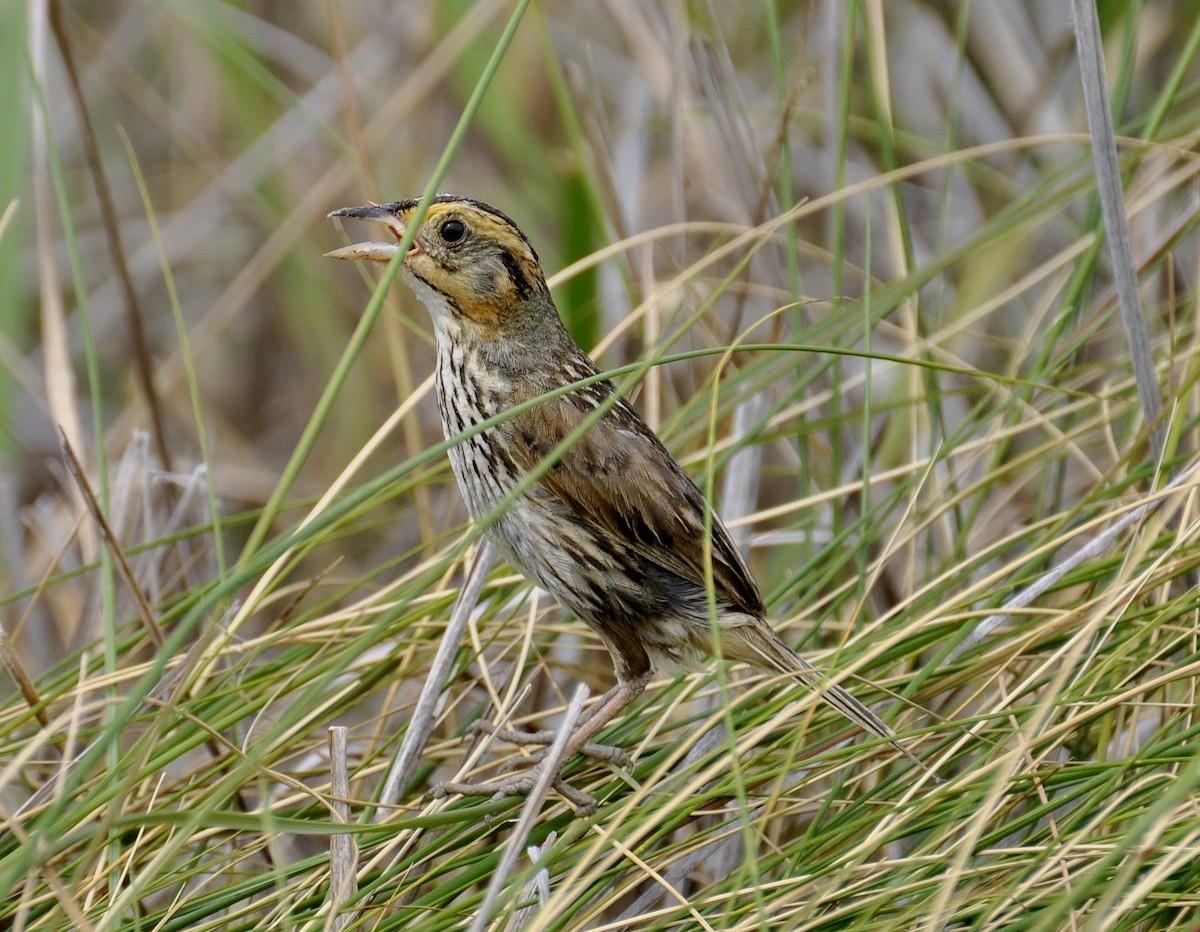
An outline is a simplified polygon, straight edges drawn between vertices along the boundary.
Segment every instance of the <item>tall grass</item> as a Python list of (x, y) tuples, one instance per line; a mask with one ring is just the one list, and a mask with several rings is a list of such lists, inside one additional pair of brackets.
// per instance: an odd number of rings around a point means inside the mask
[[(0, 471), (0, 820), (0, 921), (14, 929), (838, 928), (1185, 929), (1200, 917), (1196, 474), (1196, 195), (1200, 20), (1188, 5), (1101, 4), (1099, 11), (1136, 284), (1164, 417), (1147, 423), (1109, 259), (1068, 4), (814, 4), (385, 3), (242, 7), (205, 0), (168, 4), (55, 5), (61, 45), (37, 6), (10, 5), (0, 41), (0, 82), (12, 104), (0, 113), (0, 267), (3, 455)], [(738, 534), (783, 636), (892, 723), (928, 770), (848, 726), (803, 689), (715, 664), (707, 675), (657, 681), (603, 736), (634, 755), (632, 768), (573, 758), (564, 775), (600, 805), (584, 817), (555, 789), (531, 802), (427, 796), (439, 780), (496, 776), (525, 753), (469, 731), (476, 718), (559, 729), (579, 682), (596, 695), (612, 684), (610, 661), (595, 636), (501, 563), (463, 600), (463, 579), (478, 541), (451, 482), (430, 389), (431, 327), (412, 297), (320, 257), (344, 235), (323, 217), (336, 207), (421, 193), (442, 166), (441, 188), (481, 198), (512, 214), (538, 248), (567, 323), (633, 398)], [(126, 275), (144, 324), (154, 392), (138, 382)], [(63, 56), (77, 68), (84, 110), (73, 104)], [(98, 183), (111, 187), (116, 224), (98, 208)], [(82, 116), (95, 128), (99, 159), (88, 162)], [(463, 632), (439, 652), (452, 617)]]

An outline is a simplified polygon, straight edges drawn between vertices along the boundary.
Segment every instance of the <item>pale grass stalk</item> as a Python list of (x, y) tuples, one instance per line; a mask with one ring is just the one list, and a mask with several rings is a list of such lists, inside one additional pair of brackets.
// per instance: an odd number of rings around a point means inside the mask
[(1072, 0), (1072, 9), (1085, 105), (1092, 143), (1091, 148), (1097, 179), (1097, 189), (1107, 235), (1106, 242), (1112, 258), (1112, 270), (1119, 298), (1119, 307), (1144, 419), (1151, 435), (1151, 448), (1157, 458), (1163, 455), (1167, 438), (1165, 425), (1160, 421), (1163, 403), (1157, 379), (1149, 334), (1141, 304), (1118, 161), (1097, 9), (1090, 0)]
[(380, 807), (375, 816), (376, 822), (387, 819), (388, 808), (396, 804), (403, 790), (411, 779), (427, 742), (434, 729), (438, 706), (450, 674), (453, 661), (468, 621), (477, 604), (495, 557), (494, 549), (486, 541), (477, 550), (426, 678), (403, 740), (394, 760), (379, 796)]
[[(39, 110), (33, 116), (31, 130), (31, 148), (33, 167), (33, 209), (36, 220), (37, 269), (42, 345), (45, 356), (44, 372), (46, 400), (51, 416), (76, 449), (87, 452), (77, 401), (77, 390), (70, 348), (62, 284), (54, 258), (54, 245), (49, 224), (55, 214), (46, 137), (46, 115)], [(32, 52), (35, 80), (46, 87), (47, 4), (44, 0), (31, 6), (29, 46)], [(89, 529), (80, 533), (78, 539), (82, 559), (87, 562), (96, 560), (100, 547), (96, 533)], [(74, 512), (81, 515), (85, 509), (81, 495), (76, 489), (71, 495)]]
[[(351, 833), (331, 836), (329, 900), (330, 932), (343, 932), (356, 918), (345, 910), (346, 901), (357, 893), (355, 866), (358, 859), (356, 839)], [(340, 823), (350, 822), (350, 788), (347, 759), (348, 729), (344, 726), (330, 726), (329, 733), (330, 788), (334, 816)]]
[[(548, 871), (544, 868), (539, 868), (523, 892), (523, 899), (536, 899), (536, 901), (518, 911), (513, 918), (512, 927), (517, 930), (523, 930), (529, 921), (550, 897), (550, 880)], [(542, 860), (544, 854), (549, 852), (557, 838), (557, 832), (551, 831), (541, 845), (529, 845), (526, 849), (526, 854), (535, 865)]]
[(576, 689), (540, 769), (534, 786), (525, 800), (520, 817), (507, 842), (498, 866), (490, 880), (483, 901), (471, 922), (470, 932), (483, 932), (487, 927), (494, 907), (514, 868), (550, 788), (561, 767), (567, 743), (575, 727), (590, 690), (581, 683)]

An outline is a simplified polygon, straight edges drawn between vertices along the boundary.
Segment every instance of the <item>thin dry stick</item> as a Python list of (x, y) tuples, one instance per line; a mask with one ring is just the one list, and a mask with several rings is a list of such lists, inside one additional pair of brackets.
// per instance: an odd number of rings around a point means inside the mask
[(129, 590), (145, 627), (156, 646), (161, 649), (164, 645), (165, 638), (149, 604), (137, 581), (132, 569), (126, 559), (113, 530), (102, 510), (96, 497), (86, 477), (82, 466), (68, 440), (66, 432), (59, 426), (60, 444), (67, 467), (82, 495), (90, 513), (100, 529), (103, 538), (113, 557), (120, 576)]
[(495, 557), (495, 550), (485, 539), (479, 546), (424, 684), (408, 728), (380, 795), (378, 807), (375, 811), (375, 821), (384, 821), (388, 808), (396, 804), (403, 789), (410, 780), (434, 727), (437, 706), (449, 676), (454, 656), (461, 642), (468, 620), (478, 601)]
[(33, 681), (17, 653), (13, 649), (4, 624), (0, 620), (0, 662), (7, 670), (40, 724), (44, 727), (49, 727), (50, 720)]
[(1139, 522), (1151, 511), (1159, 507), (1168, 497), (1167, 493), (1185, 484), (1200, 471), (1200, 462), (1194, 464), (1170, 482), (1151, 500), (1130, 511), (1088, 544), (1062, 562), (1052, 570), (1016, 595), (1002, 606), (999, 611), (985, 618), (947, 657), (946, 662), (950, 663), (978, 644), (1010, 616), (1030, 604), (1053, 586), (1075, 567), (1110, 550), (1116, 538), (1130, 526)]
[[(342, 912), (343, 904), (357, 892), (356, 870), (358, 855), (355, 837), (350, 833), (331, 836), (329, 905), (331, 919), (328, 927), (334, 932), (340, 932), (354, 920), (353, 914)], [(349, 823), (350, 818), (348, 769), (347, 764), (347, 737), (348, 729), (344, 726), (330, 726), (329, 731), (330, 763), (331, 767), (331, 791), (334, 814), (341, 823)]]
[(491, 879), (484, 900), (471, 925), (469, 932), (482, 932), (486, 927), (493, 907), (515, 866), (543, 802), (558, 773), (569, 737), (573, 731), (589, 692), (586, 685), (580, 683), (574, 694), (548, 754), (541, 764), (537, 782), (529, 794), (518, 822), (511, 836), (501, 861)]
[(1156, 377), (1148, 330), (1142, 311), (1116, 148), (1095, 0), (1071, 0), (1083, 89), (1097, 179), (1097, 187), (1118, 296), (1120, 313), (1126, 336), (1144, 419), (1151, 430), (1151, 445), (1154, 456), (1160, 459), (1165, 449), (1166, 429), (1161, 417), (1163, 403)]
[(100, 211), (116, 279), (119, 283), (125, 304), (139, 382), (149, 412), (156, 449), (164, 469), (171, 472), (173, 466), (169, 448), (166, 441), (162, 405), (154, 385), (153, 368), (141, 310), (130, 274), (120, 233), (120, 224), (105, 173), (99, 147), (83, 94), (58, 0), (51, 0), (48, 9), (48, 19), (62, 58), (69, 91), (80, 121), (82, 143), (87, 163), (97, 192)]

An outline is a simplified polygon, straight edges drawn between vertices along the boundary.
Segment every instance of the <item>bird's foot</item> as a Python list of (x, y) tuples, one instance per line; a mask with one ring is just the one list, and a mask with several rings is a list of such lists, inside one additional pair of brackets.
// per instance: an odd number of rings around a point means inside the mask
[[(467, 782), (449, 781), (437, 784), (429, 792), (434, 799), (451, 795), (488, 797), (497, 800), (512, 796), (527, 796), (538, 782), (540, 768), (536, 767), (524, 774), (495, 781)], [(560, 777), (555, 777), (551, 785), (583, 815), (591, 815), (598, 809), (598, 802), (594, 797), (571, 786)]]
[[(487, 734), (507, 743), (519, 746), (540, 745), (547, 749), (553, 742), (557, 733), (551, 730), (535, 731), (524, 731), (505, 728), (484, 720), (476, 720), (467, 730), (477, 734)], [(615, 746), (590, 742), (586, 742), (578, 748), (578, 752), (599, 761), (627, 768), (633, 765), (632, 758), (623, 750)], [(538, 760), (545, 756), (546, 749), (533, 756)]]

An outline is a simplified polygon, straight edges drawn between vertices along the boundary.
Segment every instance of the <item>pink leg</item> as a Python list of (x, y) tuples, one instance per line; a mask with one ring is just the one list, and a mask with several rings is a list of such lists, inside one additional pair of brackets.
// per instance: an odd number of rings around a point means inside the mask
[(650, 678), (648, 673), (629, 682), (619, 683), (604, 695), (600, 703), (578, 726), (568, 741), (563, 756), (564, 761), (577, 752), (605, 727), (609, 722), (643, 692)]
[[(643, 692), (650, 678), (649, 673), (629, 681), (619, 683), (605, 694), (592, 712), (585, 717), (568, 739), (560, 764), (564, 763), (576, 752), (605, 747), (591, 744), (591, 740), (617, 715)], [(525, 775), (509, 778), (501, 781), (473, 783), (447, 782), (434, 787), (433, 792), (436, 797), (450, 794), (500, 797), (527, 794), (536, 783), (539, 769), (545, 765), (543, 761)], [(570, 801), (583, 811), (594, 811), (597, 802), (589, 796), (567, 785), (556, 777), (555, 785)], [(534, 743), (545, 743), (544, 736), (551, 733), (533, 733)], [(495, 728), (494, 732), (505, 741), (509, 736)]]

